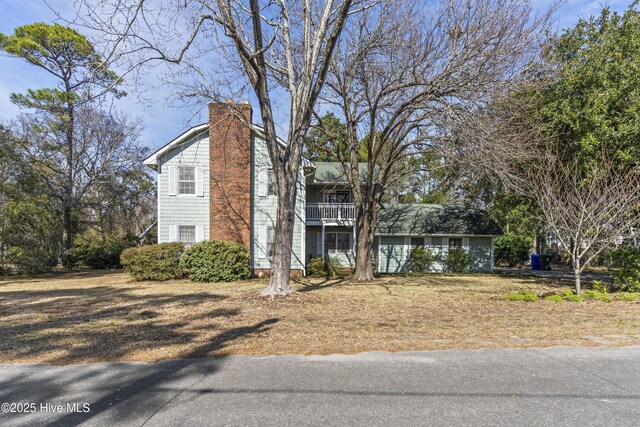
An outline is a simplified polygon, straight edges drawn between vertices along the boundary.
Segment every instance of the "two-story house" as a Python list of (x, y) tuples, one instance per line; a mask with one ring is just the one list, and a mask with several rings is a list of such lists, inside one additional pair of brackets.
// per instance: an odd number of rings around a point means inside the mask
[[(251, 268), (256, 276), (270, 271), (270, 259), (273, 253), (277, 202), (276, 189), (266, 144), (258, 126), (252, 124), (252, 107), (246, 103), (241, 105), (209, 104), (209, 123), (192, 127), (148, 157), (144, 163), (157, 171), (157, 188), (158, 242), (180, 241), (187, 244), (209, 239), (234, 241), (247, 247), (251, 255)], [(473, 271), (491, 271), (493, 267), (493, 239), (501, 230), (481, 211), (455, 206), (433, 205), (386, 205), (382, 208), (373, 251), (373, 260), (379, 273), (407, 272), (409, 252), (416, 246), (428, 246), (438, 258), (433, 271), (443, 271), (447, 250), (453, 247), (467, 249), (473, 258)], [(304, 274), (306, 264), (312, 256), (337, 257), (343, 266), (351, 266), (355, 259), (355, 207), (340, 163), (314, 162), (304, 159), (298, 182), (296, 216), (291, 269)]]

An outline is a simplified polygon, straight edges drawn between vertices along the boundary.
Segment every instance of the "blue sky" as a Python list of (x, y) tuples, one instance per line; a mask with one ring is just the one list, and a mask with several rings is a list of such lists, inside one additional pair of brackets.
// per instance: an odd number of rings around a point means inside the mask
[[(143, 84), (142, 89), (147, 92), (145, 101), (141, 101), (132, 90), (128, 88), (129, 96), (116, 102), (118, 109), (132, 116), (138, 116), (142, 118), (145, 128), (141, 136), (141, 142), (153, 150), (169, 141), (191, 125), (204, 122), (206, 118), (206, 108), (178, 107), (170, 104), (172, 88), (151, 78)], [(10, 35), (15, 27), (34, 22), (55, 22), (56, 16), (51, 7), (66, 19), (74, 17), (73, 0), (33, 0), (0, 0), (0, 9), (2, 13), (0, 20), (0, 32)], [(54, 84), (43, 71), (18, 59), (0, 56), (0, 120), (10, 119), (18, 113), (18, 109), (9, 100), (9, 95), (15, 92), (20, 93), (29, 88), (45, 87)], [(572, 25), (581, 17), (587, 17), (598, 12), (605, 2), (589, 0), (568, 0), (557, 13), (556, 18), (558, 28), (565, 28)], [(623, 11), (632, 1), (606, 1), (613, 10)], [(534, 5), (543, 11), (552, 2), (548, 0), (533, 0)]]

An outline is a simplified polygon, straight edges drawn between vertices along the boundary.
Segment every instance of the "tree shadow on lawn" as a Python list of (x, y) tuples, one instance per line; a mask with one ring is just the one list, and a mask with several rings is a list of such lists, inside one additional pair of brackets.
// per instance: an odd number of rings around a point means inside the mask
[(301, 288), (297, 291), (305, 293), (332, 287), (337, 286), (343, 284), (350, 284), (350, 279), (343, 277), (335, 279), (324, 278), (317, 282), (313, 282), (308, 280), (296, 279), (293, 280), (294, 283), (301, 285)]
[[(204, 319), (229, 318), (240, 314), (240, 307), (216, 307), (217, 303), (227, 300), (227, 296), (201, 292), (171, 294), (167, 293), (135, 294), (136, 287), (110, 286), (100, 286), (89, 288), (72, 288), (49, 290), (27, 290), (0, 292), (0, 354), (4, 360), (36, 359), (55, 364), (102, 360), (120, 360), (138, 352), (162, 352), (163, 347), (179, 345), (190, 346), (197, 339), (202, 340), (201, 330), (217, 326), (206, 321), (202, 327), (194, 327), (193, 322)], [(198, 347), (182, 357), (195, 357), (221, 350), (224, 343), (251, 333), (247, 328), (236, 328), (221, 332), (211, 341)]]
[[(213, 359), (192, 359), (202, 355), (221, 350), (230, 342), (245, 336), (268, 331), (279, 319), (271, 318), (250, 326), (231, 328), (216, 335), (213, 339), (194, 348), (180, 360), (161, 362), (150, 364), (120, 364), (116, 365), (94, 364), (77, 369), (72, 365), (52, 369), (41, 365), (28, 365), (19, 367), (24, 371), (29, 370), (27, 375), (10, 375), (0, 373), (0, 401), (48, 402), (61, 403), (62, 397), (70, 400), (69, 396), (75, 396), (71, 402), (86, 402), (90, 404), (90, 412), (68, 412), (56, 413), (47, 425), (76, 425), (90, 420), (109, 410), (108, 423), (143, 424), (164, 406), (185, 390), (207, 376), (219, 371), (224, 363), (223, 356)], [(85, 389), (78, 389), (84, 382), (88, 383)]]

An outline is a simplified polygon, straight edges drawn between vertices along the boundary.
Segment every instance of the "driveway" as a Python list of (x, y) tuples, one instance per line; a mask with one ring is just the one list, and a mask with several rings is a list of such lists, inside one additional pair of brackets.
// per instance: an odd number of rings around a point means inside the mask
[[(28, 414), (0, 413), (0, 425), (144, 425), (155, 426), (178, 425), (249, 425), (262, 426), (337, 425), (611, 425), (637, 425), (640, 418), (640, 347), (614, 348), (574, 348), (556, 347), (546, 349), (457, 351), (396, 353), (364, 353), (359, 355), (254, 357), (234, 356), (225, 358), (173, 361), (154, 364), (120, 363), (101, 363), (55, 367), (47, 365), (0, 365), (0, 402), (35, 403), (36, 411)], [(76, 404), (74, 413), (66, 403)]]

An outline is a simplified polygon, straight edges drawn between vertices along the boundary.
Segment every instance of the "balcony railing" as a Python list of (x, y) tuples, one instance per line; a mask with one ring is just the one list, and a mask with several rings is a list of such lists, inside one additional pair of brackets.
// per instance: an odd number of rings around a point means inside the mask
[(337, 222), (355, 220), (355, 207), (353, 203), (308, 203), (306, 206), (306, 217), (307, 221), (325, 221), (329, 222), (333, 221)]

